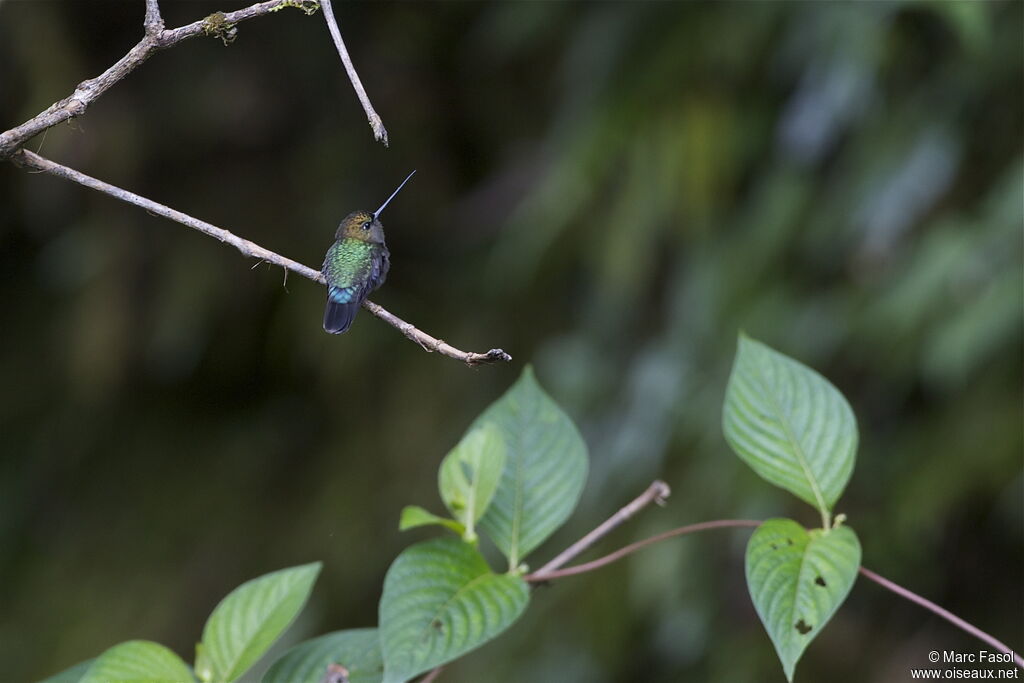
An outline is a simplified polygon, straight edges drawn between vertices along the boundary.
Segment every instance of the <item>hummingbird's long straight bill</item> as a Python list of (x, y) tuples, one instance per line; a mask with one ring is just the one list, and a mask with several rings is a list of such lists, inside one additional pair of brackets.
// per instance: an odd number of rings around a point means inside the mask
[(415, 174), (416, 170), (413, 170), (407, 177), (398, 187), (386, 201), (382, 204), (380, 208), (375, 211), (373, 215), (375, 219), (379, 216), (384, 209), (390, 202), (398, 193), (411, 178)]

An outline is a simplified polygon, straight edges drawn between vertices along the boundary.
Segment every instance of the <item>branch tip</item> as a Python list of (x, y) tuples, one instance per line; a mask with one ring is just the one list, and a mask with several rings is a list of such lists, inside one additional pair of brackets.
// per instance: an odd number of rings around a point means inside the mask
[(667, 499), (671, 494), (671, 489), (668, 484), (660, 480), (656, 480), (650, 487), (653, 497), (654, 503), (662, 507), (664, 507), (667, 503)]
[(525, 577), (527, 581), (538, 582), (557, 577), (565, 572), (573, 572), (573, 569), (558, 571), (563, 566), (577, 557), (620, 525), (653, 502), (662, 505), (671, 492), (669, 486), (661, 480), (655, 480), (635, 499), (623, 507), (601, 524), (535, 572)]
[(376, 140), (383, 143), (386, 148), (389, 143), (388, 134), (380, 117), (373, 107), (355, 68), (341, 35), (334, 13), (331, 0), (320, 0), (321, 8), (327, 24), (329, 32), (351, 83), (363, 108)]

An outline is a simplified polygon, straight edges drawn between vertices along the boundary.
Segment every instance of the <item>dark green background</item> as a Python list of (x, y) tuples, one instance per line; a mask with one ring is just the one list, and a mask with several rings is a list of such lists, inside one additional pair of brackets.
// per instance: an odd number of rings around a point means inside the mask
[[(0, 680), (40, 678), (132, 637), (160, 640), (190, 660), (208, 611), (235, 585), (267, 571), (314, 560), (326, 563), (312, 600), (288, 639), (373, 623), (385, 568), (404, 546), (433, 532), (398, 533), (399, 508), (411, 502), (437, 510), (436, 467), (470, 421), (532, 361), (543, 384), (577, 421), (591, 449), (591, 477), (577, 514), (529, 560), (536, 567), (660, 476), (675, 490), (667, 508), (649, 510), (601, 544), (599, 551), (681, 524), (723, 517), (791, 516), (813, 526), (815, 511), (762, 482), (730, 453), (720, 433), (721, 403), (739, 328), (820, 370), (850, 398), (862, 430), (858, 466), (839, 506), (863, 540), (865, 565), (933, 599), (1018, 648), (1024, 645), (1022, 557), (1022, 4), (1018, 2), (807, 3), (337, 2), (338, 19), (368, 91), (392, 135), (390, 150), (374, 142), (319, 16), (290, 10), (242, 24), (234, 45), (199, 38), (158, 54), (75, 120), (29, 142), (46, 156), (221, 226), (316, 268), (341, 216), (357, 208), (374, 209), (413, 167), (420, 172), (384, 215), (393, 268), (376, 301), (461, 349), (508, 349), (513, 364), (472, 370), (422, 350), (364, 311), (342, 338), (321, 332), (323, 288), (247, 259), (207, 237), (66, 181), (0, 165), (0, 300), (3, 304), (0, 413)], [(745, 593), (741, 555), (748, 532), (725, 531), (669, 542), (602, 571), (544, 587), (511, 632), (447, 670), (444, 681), (782, 681), (781, 667)], [(143, 2), (0, 0), (0, 130), (20, 123), (107, 67), (140, 39)], [(934, 650), (976, 651), (981, 643), (872, 584), (862, 581), (798, 667), (798, 681), (901, 681)], [(169, 27), (235, 4), (163, 0)]]

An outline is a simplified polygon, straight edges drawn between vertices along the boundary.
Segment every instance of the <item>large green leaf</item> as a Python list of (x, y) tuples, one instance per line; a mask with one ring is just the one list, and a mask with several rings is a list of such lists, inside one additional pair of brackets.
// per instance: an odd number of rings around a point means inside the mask
[(302, 643), (289, 650), (271, 666), (262, 679), (262, 683), (319, 683), (324, 679), (328, 666), (333, 664), (342, 666), (347, 670), (350, 683), (381, 683), (383, 674), (383, 663), (377, 629), (367, 628), (333, 632)]
[(498, 488), (479, 526), (509, 559), (513, 568), (563, 523), (575, 507), (586, 480), (588, 465), (586, 446), (572, 421), (538, 384), (531, 369), (527, 367), (517, 382), (475, 421), (473, 429), (489, 423), (499, 426), (506, 448), (506, 461)]
[(506, 449), (501, 430), (495, 423), (485, 422), (469, 431), (460, 442), (444, 459), (439, 470), (439, 489), (442, 499), (455, 518), (465, 526), (465, 538), (471, 541), (476, 540), (475, 525), (487, 509), (497, 489), (502, 475), (506, 457)]
[(205, 625), (201, 642), (197, 649), (196, 671), (201, 680), (216, 683), (227, 683), (238, 678), (261, 657), (300, 612), (308, 597), (321, 567), (319, 562), (277, 571), (244, 583), (223, 599), (212, 612)]
[(749, 591), (758, 614), (774, 644), (788, 680), (792, 681), (796, 663), (810, 642), (814, 639), (845, 599), (853, 584), (860, 564), (861, 550), (856, 534), (850, 528), (843, 526), (827, 531), (816, 529), (809, 532), (791, 519), (770, 519), (759, 526), (748, 543), (746, 553), (746, 575)]
[(88, 660), (79, 663), (52, 676), (38, 683), (79, 683), (84, 676), (86, 672), (92, 664), (94, 660)]
[(411, 546), (398, 556), (386, 575), (379, 611), (381, 643), (385, 665), (384, 683), (402, 683), (416, 675), (452, 660), (490, 640), (510, 626), (520, 615), (527, 605), (529, 594), (527, 585), (518, 575), (493, 573), (480, 553), (470, 544), (458, 539), (441, 538)]
[(107, 650), (92, 662), (79, 683), (193, 683), (195, 679), (187, 664), (171, 650), (160, 644), (149, 641), (136, 640), (122, 643)]
[(848, 482), (853, 468), (858, 437), (856, 423), (852, 410), (840, 392), (818, 373), (754, 340), (742, 335), (729, 382), (723, 414), (724, 435), (734, 451), (764, 479), (791, 492), (819, 509), (825, 519)]

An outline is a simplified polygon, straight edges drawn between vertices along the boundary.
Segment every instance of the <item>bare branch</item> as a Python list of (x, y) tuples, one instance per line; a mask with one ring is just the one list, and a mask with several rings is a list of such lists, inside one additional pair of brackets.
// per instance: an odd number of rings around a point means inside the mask
[(154, 37), (164, 30), (164, 24), (159, 7), (158, 0), (146, 0), (146, 9), (144, 23), (144, 28), (146, 36)]
[(329, 31), (351, 83), (366, 114), (371, 127), (374, 133), (375, 139), (388, 146), (388, 134), (379, 115), (375, 111), (356, 71), (341, 35), (330, 0), (320, 0), (322, 11), (328, 26)]
[(608, 519), (535, 572), (529, 576), (542, 577), (565, 565), (623, 523), (653, 502), (662, 505), (671, 492), (669, 487), (664, 481), (656, 480), (638, 497), (618, 511)]
[[(325, 284), (325, 278), (321, 272), (262, 247), (233, 233), (118, 187), (109, 184), (70, 168), (56, 163), (27, 150), (21, 149), (11, 158), (15, 163), (75, 182), (194, 229), (234, 247), (244, 255), (274, 264), (321, 284)], [(391, 313), (379, 305), (366, 300), (362, 305), (370, 312), (394, 327), (428, 351), (434, 351), (463, 362), (470, 366), (510, 361), (511, 357), (500, 349), (493, 349), (485, 353), (468, 352), (460, 350), (422, 331)]]
[(285, 0), (270, 0), (264, 2), (260, 2), (245, 8), (231, 12), (215, 13), (205, 18), (175, 29), (167, 29), (162, 33), (160, 48), (169, 47), (181, 41), (210, 33), (211, 23), (222, 25), (234, 25), (243, 21), (263, 16), (277, 11), (285, 7), (292, 6), (301, 9), (297, 4), (290, 3)]
[(449, 357), (460, 360), (470, 366), (490, 364), (500, 362), (510, 362), (512, 359), (510, 355), (499, 348), (495, 348), (483, 353), (461, 351), (440, 339), (435, 338), (420, 330), (411, 324), (402, 320), (374, 302), (367, 300), (363, 302), (363, 307), (379, 318), (396, 328), (409, 339), (417, 343), (428, 352), (437, 352)]
[(42, 131), (83, 114), (89, 105), (113, 85), (121, 80), (148, 58), (155, 48), (154, 38), (147, 36), (135, 46), (123, 57), (98, 77), (81, 82), (72, 95), (56, 102), (38, 115), (18, 126), (0, 134), (0, 160), (6, 159), (28, 140)]
[(288, 5), (281, 0), (271, 0), (258, 3), (234, 12), (216, 13), (206, 18), (175, 29), (163, 29), (160, 19), (161, 30), (156, 31), (152, 18), (160, 16), (156, 0), (147, 0), (145, 37), (123, 57), (97, 77), (81, 82), (70, 96), (60, 100), (24, 123), (0, 134), (0, 161), (8, 158), (28, 140), (47, 129), (83, 114), (89, 105), (142, 64), (153, 52), (170, 47), (182, 41), (202, 35), (214, 34), (214, 28), (222, 31), (225, 27), (230, 28), (242, 21), (262, 16)]

